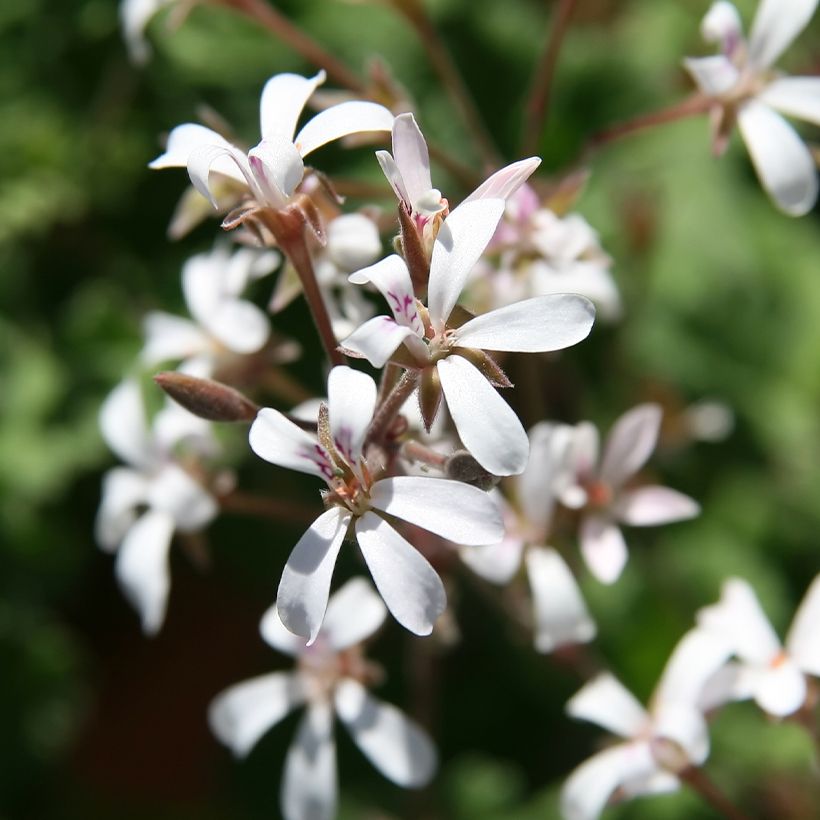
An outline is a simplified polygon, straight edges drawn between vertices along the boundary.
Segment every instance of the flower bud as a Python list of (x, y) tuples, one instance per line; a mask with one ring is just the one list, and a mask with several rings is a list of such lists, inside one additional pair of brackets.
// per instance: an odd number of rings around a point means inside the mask
[(438, 372), (435, 367), (427, 367), (422, 372), (419, 388), (419, 402), (420, 410), (425, 429), (429, 432), (437, 414), (442, 398), (442, 390)]
[(445, 465), (445, 472), (447, 477), (479, 488), (486, 491), (494, 487), (498, 483), (499, 478), (485, 470), (467, 450), (458, 450), (449, 457)]
[(232, 387), (209, 379), (199, 378), (175, 371), (165, 371), (154, 376), (154, 380), (163, 391), (184, 408), (198, 417), (213, 421), (230, 422), (253, 421), (259, 409), (256, 404)]

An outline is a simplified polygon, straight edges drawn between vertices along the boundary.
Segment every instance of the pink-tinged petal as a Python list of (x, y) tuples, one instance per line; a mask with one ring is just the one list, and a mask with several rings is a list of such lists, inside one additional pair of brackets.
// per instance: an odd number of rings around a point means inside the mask
[(628, 738), (637, 736), (646, 730), (650, 721), (649, 714), (631, 693), (611, 673), (605, 672), (599, 674), (580, 689), (566, 704), (566, 713), (572, 717), (594, 723), (621, 737)]
[(517, 352), (540, 352), (560, 350), (580, 342), (589, 335), (595, 316), (595, 309), (590, 299), (576, 294), (556, 294), (536, 297), (511, 304), (476, 317), (467, 322), (455, 332), (454, 337), (461, 346), (491, 350)]
[(200, 327), (190, 320), (160, 311), (152, 311), (145, 316), (143, 322), (143, 333), (146, 340), (140, 355), (143, 362), (152, 365), (171, 360), (179, 360), (211, 350), (211, 343)]
[(702, 765), (709, 756), (710, 743), (707, 723), (695, 704), (679, 702), (669, 703), (664, 702), (653, 711), (653, 734), (655, 738), (670, 741), (678, 747), (673, 754), (677, 757), (682, 749), (688, 763)]
[(208, 707), (208, 722), (212, 733), (238, 757), (245, 757), (266, 732), (306, 700), (306, 691), (299, 676), (292, 673), (277, 672), (256, 677), (231, 686), (215, 697)]
[(406, 788), (421, 788), (430, 781), (437, 767), (437, 756), (435, 748), (425, 732), (396, 707), (373, 698), (361, 684), (352, 679), (343, 679), (338, 685), (334, 694), (336, 712), (340, 720), (345, 724), (357, 746), (377, 769), (392, 782)]
[(372, 283), (381, 293), (387, 301), (397, 323), (413, 330), (416, 335), (423, 336), (423, 329), (416, 305), (416, 301), (409, 272), (405, 263), (398, 255), (393, 254), (373, 265), (360, 270), (350, 275), (349, 281), (355, 284)]
[[(165, 152), (150, 163), (148, 167), (154, 169), (161, 169), (177, 167), (186, 169), (191, 154), (196, 150), (215, 147), (224, 149), (230, 153), (239, 150), (219, 134), (211, 129), (197, 124), (188, 123), (175, 127), (169, 134)], [(212, 170), (242, 183), (247, 181), (234, 162), (227, 155), (213, 161)]]
[(726, 0), (719, 0), (711, 5), (701, 24), (701, 34), (707, 42), (717, 43), (721, 45), (725, 53), (731, 53), (734, 46), (740, 43), (743, 33), (742, 23), (738, 12), (734, 5)]
[(614, 425), (608, 436), (603, 455), (600, 472), (601, 479), (613, 486), (618, 487), (639, 470), (646, 462), (655, 448), (659, 434), (662, 414), (661, 408), (654, 404), (643, 404), (632, 409), (621, 416)]
[(749, 40), (749, 59), (759, 69), (769, 68), (806, 26), (816, 10), (818, 0), (761, 0), (751, 28)]
[(330, 704), (326, 700), (310, 704), (287, 754), (280, 797), (280, 805), (284, 820), (333, 820), (336, 816), (336, 809), (338, 789), (335, 742), (332, 733), (333, 716)]
[(386, 178), (390, 184), (399, 201), (404, 203), (411, 208), (411, 201), (406, 189), (399, 169), (394, 159), (390, 153), (384, 150), (375, 151), (377, 159)]
[(228, 144), (226, 145), (203, 145), (192, 150), (188, 157), (187, 168), (191, 182), (198, 192), (209, 201), (214, 208), (218, 209), (218, 202), (210, 187), (210, 174), (212, 170), (225, 174), (225, 169), (231, 162), (239, 172), (242, 179), (248, 186), (255, 199), (264, 201), (265, 197), (259, 187), (249, 164), (247, 156), (237, 148)]
[(322, 629), (322, 635), (326, 637), (331, 647), (338, 652), (361, 642), (369, 637), (379, 629), (387, 616), (387, 611), (383, 602), (370, 583), (362, 578), (353, 578), (331, 595)]
[(335, 506), (318, 517), (293, 549), (284, 568), (278, 590), (276, 605), (283, 624), (293, 633), (308, 639), (308, 646), (315, 641), (327, 609), (330, 585), (337, 557), (352, 517), (349, 511)]
[(629, 782), (643, 782), (659, 771), (648, 743), (638, 742), (619, 745), (606, 749), (590, 758), (575, 769), (564, 784), (561, 795), (561, 812), (564, 820), (597, 820), (612, 794), (621, 786)]
[(149, 468), (156, 463), (156, 452), (149, 433), (141, 390), (138, 382), (133, 379), (126, 379), (113, 389), (104, 401), (99, 413), (99, 423), (102, 436), (108, 446), (119, 458), (133, 466), (140, 468)]
[(260, 634), (267, 644), (276, 650), (292, 657), (297, 657), (306, 651), (306, 639), (293, 633), (284, 626), (279, 616), (276, 602), (265, 612), (259, 624)]
[(794, 713), (804, 705), (807, 695), (806, 680), (804, 674), (791, 659), (785, 658), (778, 663), (765, 670), (760, 676), (755, 689), (754, 697), (759, 706), (769, 714), (778, 717), (784, 717)]
[(697, 615), (697, 622), (699, 626), (717, 635), (728, 642), (734, 651), (742, 660), (765, 666), (780, 654), (781, 648), (780, 642), (771, 624), (763, 611), (754, 591), (746, 581), (734, 577), (723, 584), (721, 598), (717, 604), (701, 609)]
[(155, 635), (162, 626), (165, 616), (170, 586), (169, 550), (174, 528), (173, 518), (165, 512), (149, 510), (140, 517), (129, 530), (118, 551), (115, 566), (115, 575), (126, 597), (140, 615), (143, 631), (148, 635)]
[(596, 633), (595, 623), (590, 616), (577, 583), (571, 571), (555, 549), (541, 547), (530, 547), (525, 558), (535, 614), (535, 647), (538, 652), (548, 653), (563, 645), (583, 643), (593, 640)]
[(621, 522), (634, 526), (651, 526), (684, 520), (697, 516), (700, 512), (700, 506), (691, 498), (677, 491), (661, 486), (647, 486), (622, 493), (617, 501), (616, 514)]
[(813, 581), (805, 595), (796, 613), (785, 642), (791, 656), (797, 664), (803, 671), (815, 676), (820, 676), (820, 574)]
[(252, 450), (260, 457), (273, 464), (320, 477), (329, 482), (334, 477), (335, 469), (329, 454), (315, 438), (286, 418), (277, 410), (270, 408), (263, 408), (259, 412), (249, 431), (249, 442)]
[(619, 578), (628, 558), (627, 548), (621, 531), (617, 525), (606, 516), (590, 515), (582, 520), (579, 534), (581, 553), (591, 573), (601, 582), (607, 584), (614, 583)]
[(394, 118), (388, 109), (376, 103), (360, 101), (352, 101), (338, 104), (319, 113), (304, 126), (295, 138), (295, 146), (303, 158), (313, 151), (329, 142), (354, 133), (371, 132), (390, 132)]
[(165, 511), (174, 519), (175, 527), (185, 532), (198, 531), (216, 517), (219, 508), (215, 499), (189, 474), (175, 463), (169, 463), (151, 480), (146, 497), (147, 504), (153, 509)]
[(136, 519), (136, 507), (144, 502), (149, 485), (143, 473), (127, 468), (118, 467), (106, 472), (103, 478), (102, 498), (95, 522), (95, 537), (102, 549), (110, 552), (114, 551)]
[(740, 81), (740, 73), (737, 67), (724, 55), (715, 55), (699, 58), (685, 58), (683, 64), (702, 93), (708, 96), (720, 96), (730, 91)]
[(446, 608), (446, 595), (441, 579), (425, 558), (383, 519), (371, 512), (367, 512), (355, 522), (356, 532), (359, 545), (377, 588), (393, 617), (403, 626), (415, 635), (429, 635), (436, 620)]
[(405, 113), (396, 117), (392, 127), (392, 138), (393, 156), (410, 203), (412, 205), (429, 192), (432, 187), (428, 147), (412, 113)]
[(398, 324), (392, 319), (386, 316), (376, 316), (366, 322), (359, 327), (349, 336), (340, 343), (341, 347), (366, 359), (375, 367), (382, 368), (403, 342), (415, 339), (422, 344), (412, 329)]
[(470, 545), (494, 544), (504, 536), (504, 527), (500, 510), (490, 495), (482, 490), (458, 481), (420, 476), (400, 476), (380, 480), (374, 484), (371, 493), (371, 504), (375, 508), (432, 532), (457, 544)]
[(323, 83), (326, 77), (325, 72), (320, 70), (312, 79), (290, 73), (284, 73), (273, 76), (266, 83), (262, 92), (260, 104), (260, 131), (264, 140), (275, 137), (292, 142), (299, 118), (305, 106), (317, 87)]
[(485, 199), (501, 198), (505, 200), (516, 192), (534, 172), (541, 163), (541, 159), (537, 157), (531, 157), (511, 164), (494, 173), (469, 195), (462, 203)]
[(776, 79), (765, 87), (757, 96), (758, 100), (784, 114), (815, 124), (820, 124), (820, 77), (785, 77)]
[(516, 414), (480, 372), (464, 358), (459, 356), (451, 356), (437, 362), (437, 369), (448, 408), (463, 444), (483, 467), (492, 474), (501, 476), (521, 473), (526, 467), (529, 449), (528, 438)]
[(372, 378), (366, 374), (345, 366), (337, 366), (331, 370), (328, 380), (328, 392), (329, 424), (334, 446), (353, 468), (357, 468), (361, 456), (364, 439), (375, 410), (377, 395), (376, 385)]
[(792, 216), (801, 216), (811, 210), (817, 198), (818, 191), (817, 170), (811, 153), (794, 129), (777, 113), (767, 106), (755, 100), (751, 100), (742, 106), (738, 114), (738, 124), (761, 183), (767, 192), (781, 210)]
[(289, 140), (274, 137), (262, 141), (248, 153), (248, 160), (258, 185), (268, 203), (277, 208), (282, 208), (304, 177), (304, 166), (301, 156)]
[(495, 231), (506, 205), (502, 199), (485, 199), (460, 205), (449, 214), (440, 227), (432, 252), (428, 290), (428, 305), (430, 316), (436, 329), (441, 329), (456, 303), (470, 272), (486, 248)]

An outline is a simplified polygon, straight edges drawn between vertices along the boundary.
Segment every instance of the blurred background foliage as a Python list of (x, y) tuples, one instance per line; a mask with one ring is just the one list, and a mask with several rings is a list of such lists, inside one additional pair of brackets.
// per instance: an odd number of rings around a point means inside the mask
[[(114, 584), (110, 558), (97, 550), (91, 535), (101, 472), (112, 463), (96, 430), (96, 412), (105, 393), (133, 366), (142, 314), (153, 307), (182, 311), (178, 272), (185, 257), (210, 246), (218, 226), (211, 220), (177, 244), (165, 238), (167, 223), (186, 182), (183, 172), (150, 173), (145, 164), (158, 153), (160, 135), (207, 105), (255, 142), (259, 89), (273, 72), (313, 70), (290, 49), (229, 9), (199, 4), (174, 31), (164, 11), (148, 27), (154, 57), (142, 71), (129, 64), (120, 36), (115, 0), (34, 0), (0, 4), (0, 676), (0, 818), (180, 818), (250, 820), (277, 815), (278, 778), (295, 719), (276, 727), (242, 765), (233, 764), (205, 727), (205, 704), (225, 685), (284, 663), (257, 638), (257, 620), (272, 599), (284, 558), (300, 527), (226, 516), (211, 527), (211, 570), (202, 572), (175, 549), (170, 614), (161, 636), (148, 642)], [(692, 523), (628, 534), (632, 555), (624, 577), (611, 589), (584, 578), (583, 587), (602, 632), (594, 649), (640, 697), (648, 697), (669, 652), (700, 606), (716, 599), (722, 578), (736, 573), (750, 580), (781, 631), (818, 567), (820, 453), (820, 234), (816, 215), (790, 221), (769, 204), (737, 139), (720, 162), (710, 157), (706, 123), (700, 118), (637, 135), (590, 155), (591, 178), (577, 207), (600, 232), (626, 303), (624, 322), (600, 328), (558, 365), (565, 392), (539, 395), (534, 405), (548, 418), (593, 419), (605, 426), (638, 400), (659, 399), (667, 409), (665, 446), (652, 465), (664, 481), (700, 499), (704, 514)], [(601, 733), (565, 718), (562, 705), (581, 683), (565, 665), (535, 653), (468, 582), (452, 598), (463, 641), (446, 654), (389, 626), (371, 651), (392, 673), (381, 694), (431, 722), (442, 753), (443, 769), (428, 795), (405, 794), (379, 778), (339, 732), (343, 818), (430, 817), (477, 820), (553, 818), (561, 779), (594, 748)], [(581, 0), (561, 56), (548, 123), (539, 148), (548, 175), (570, 169), (590, 134), (619, 120), (668, 105), (689, 90), (679, 59), (704, 52), (697, 29), (708, 0)], [(518, 158), (521, 116), (532, 69), (556, 4), (539, 0), (429, 0), (429, 9), (508, 160)], [(385, 4), (279, 0), (276, 5), (357, 70), (380, 55), (412, 96), (425, 133), (470, 162), (472, 146), (412, 32)], [(756, 817), (815, 817), (819, 798), (810, 742), (794, 727), (770, 725), (747, 703), (719, 715), (708, 771)], [(726, 403), (735, 416), (734, 430), (721, 442), (691, 444), (675, 433), (684, 407), (705, 399)], [(616, 807), (611, 818), (713, 818), (696, 796), (684, 792)], [(787, 66), (800, 74), (819, 72), (820, 21), (815, 20), (788, 55)], [(252, 463), (246, 481), (292, 494), (316, 489)], [(344, 157), (345, 174), (380, 181), (369, 151)], [(307, 362), (291, 372), (316, 389), (321, 385), (317, 350), (309, 349)], [(440, 691), (432, 713), (417, 685), (420, 669), (433, 673)], [(287, 332), (305, 325), (304, 308), (295, 304), (276, 324)], [(342, 167), (340, 150), (330, 148), (320, 156), (328, 168)], [(456, 201), (463, 193), (452, 180), (444, 193)], [(747, 22), (755, 3), (742, 2)]]

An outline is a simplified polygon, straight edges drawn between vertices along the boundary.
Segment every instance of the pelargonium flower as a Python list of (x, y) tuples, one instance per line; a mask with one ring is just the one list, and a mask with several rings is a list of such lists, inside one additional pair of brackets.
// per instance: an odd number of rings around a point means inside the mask
[(225, 245), (219, 244), (212, 251), (191, 257), (183, 266), (182, 281), (183, 293), (193, 321), (159, 311), (148, 313), (144, 324), (146, 343), (142, 352), (142, 359), (150, 365), (169, 360), (197, 358), (201, 363), (202, 377), (212, 376), (216, 361), (225, 351), (242, 355), (257, 352), (267, 343), (270, 335), (270, 323), (266, 314), (251, 302), (240, 298), (249, 283), (272, 272), (281, 260), (279, 254), (273, 251), (262, 252), (247, 248), (232, 251)]
[(366, 322), (341, 343), (343, 348), (381, 368), (392, 358), (404, 366), (421, 372), (421, 405), (428, 428), (433, 421), (442, 393), (463, 444), (489, 473), (500, 476), (520, 473), (526, 465), (528, 450), (527, 436), (517, 416), (492, 386), (510, 386), (509, 381), (484, 351), (536, 352), (555, 351), (577, 343), (589, 334), (595, 314), (590, 300), (572, 293), (532, 298), (464, 321), (465, 316), (455, 306), (468, 275), (491, 239), (504, 208), (504, 200), (491, 198), (466, 202), (454, 209), (441, 225), (432, 251), (426, 308), (416, 301), (408, 266), (395, 254), (350, 276), (353, 283), (373, 282), (388, 302), (394, 317), (378, 316)]
[(174, 531), (197, 532), (217, 516), (218, 506), (212, 495), (184, 469), (174, 455), (174, 445), (185, 443), (196, 453), (213, 454), (215, 446), (208, 423), (169, 401), (149, 429), (139, 385), (135, 380), (125, 380), (109, 395), (100, 411), (100, 428), (106, 443), (128, 466), (111, 469), (104, 476), (102, 498), (96, 521), (96, 538), (105, 551), (117, 551), (115, 575), (126, 596), (140, 614), (144, 632), (155, 635), (164, 621), (170, 587), (169, 549)]
[(378, 596), (363, 579), (351, 579), (330, 598), (324, 623), (313, 644), (307, 647), (282, 625), (275, 605), (264, 615), (260, 627), (263, 638), (273, 648), (297, 659), (296, 671), (268, 673), (232, 686), (213, 699), (207, 713), (213, 733), (240, 758), (248, 754), (260, 738), (293, 710), (305, 704), (306, 712), (287, 754), (280, 796), (281, 809), (285, 820), (332, 820), (336, 815), (337, 790), (336, 753), (333, 732), (333, 714), (346, 726), (357, 746), (384, 776), (404, 788), (420, 788), (430, 780), (437, 766), (437, 753), (425, 732), (398, 709), (371, 696), (365, 687), (372, 674), (358, 644), (378, 630), (387, 612)]
[(786, 717), (802, 707), (807, 699), (806, 675), (820, 677), (820, 642), (817, 637), (820, 626), (820, 576), (816, 576), (795, 615), (783, 647), (766, 616), (751, 586), (743, 579), (733, 578), (724, 583), (719, 603), (702, 609), (698, 614), (698, 625), (727, 641), (741, 663), (730, 665), (729, 674), (723, 676), (722, 684), (728, 696), (735, 701), (752, 697), (765, 712), (777, 717)]
[(661, 424), (661, 408), (653, 403), (634, 407), (617, 420), (608, 436), (600, 463), (598, 459), (599, 443), (598, 431), (592, 423), (584, 422), (575, 427), (573, 448), (564, 475), (567, 484), (558, 492), (561, 502), (568, 507), (583, 509), (579, 533), (582, 554), (591, 572), (603, 583), (612, 583), (618, 579), (627, 560), (627, 547), (618, 523), (634, 526), (652, 526), (684, 520), (699, 515), (700, 507), (692, 498), (669, 488), (653, 485), (630, 488), (627, 484), (644, 465), (655, 448)]
[(442, 581), (423, 555), (398, 533), (389, 519), (401, 519), (457, 543), (479, 545), (498, 541), (504, 533), (500, 513), (488, 495), (477, 488), (452, 480), (402, 475), (374, 480), (373, 466), (367, 463), (362, 447), (376, 407), (377, 391), (375, 382), (367, 375), (343, 366), (332, 368), (328, 381), (327, 419), (320, 418), (318, 438), (299, 428), (275, 409), (263, 408), (250, 428), (250, 444), (255, 453), (271, 463), (320, 477), (330, 488), (323, 496), (327, 509), (296, 544), (282, 573), (277, 599), (278, 612), (287, 629), (314, 642), (324, 619), (333, 569), (343, 541), (351, 528), (375, 583), (393, 617), (413, 634), (428, 635), (447, 604)]
[(782, 114), (820, 125), (820, 77), (783, 77), (772, 69), (773, 64), (807, 24), (816, 10), (818, 0), (761, 0), (753, 23), (749, 40), (745, 40), (739, 14), (728, 0), (717, 0), (701, 23), (704, 39), (719, 44), (722, 54), (707, 57), (686, 59), (684, 63), (704, 95), (714, 99), (713, 117), (715, 151), (720, 154), (726, 148), (730, 131), (736, 121), (763, 186), (780, 209), (793, 216), (803, 215), (812, 208), (817, 198), (818, 188), (816, 164), (811, 152)]
[(188, 123), (175, 127), (169, 135), (165, 153), (150, 163), (151, 168), (187, 167), (192, 184), (217, 209), (217, 201), (211, 189), (210, 174), (212, 170), (246, 185), (251, 198), (261, 207), (270, 207), (278, 210), (286, 207), (304, 176), (304, 157), (329, 142), (354, 133), (391, 130), (393, 115), (383, 106), (368, 101), (352, 101), (340, 103), (318, 113), (295, 134), (297, 122), (305, 105), (315, 90), (326, 78), (323, 70), (312, 78), (286, 73), (276, 75), (267, 81), (262, 93), (260, 111), (262, 141), (247, 154), (213, 130), (201, 125)]
[(700, 697), (704, 689), (729, 657), (730, 651), (726, 643), (701, 630), (692, 630), (684, 636), (673, 651), (647, 710), (634, 697), (611, 673), (602, 673), (585, 685), (568, 703), (566, 708), (569, 716), (596, 723), (626, 740), (599, 752), (575, 769), (564, 784), (560, 801), (564, 820), (596, 820), (614, 794), (626, 798), (673, 791), (680, 786), (679, 774), (689, 767), (702, 765), (708, 757), (710, 742)]

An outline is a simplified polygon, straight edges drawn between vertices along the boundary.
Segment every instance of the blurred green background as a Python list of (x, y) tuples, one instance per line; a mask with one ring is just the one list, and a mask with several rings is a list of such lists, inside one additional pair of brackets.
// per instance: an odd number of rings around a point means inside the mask
[[(102, 471), (113, 463), (95, 427), (102, 397), (131, 367), (140, 345), (140, 319), (149, 308), (183, 311), (178, 275), (184, 258), (210, 246), (218, 228), (212, 219), (179, 243), (166, 239), (166, 225), (186, 182), (184, 172), (149, 173), (162, 134), (209, 104), (251, 142), (256, 141), (258, 93), (267, 77), (279, 71), (312, 72), (292, 50), (228, 9), (197, 5), (177, 31), (161, 12), (148, 28), (155, 55), (143, 70), (130, 65), (121, 39), (114, 0), (32, 0), (0, 7), (0, 818), (226, 818), (248, 820), (277, 816), (279, 772), (296, 723), (292, 717), (269, 734), (244, 763), (234, 764), (204, 723), (207, 702), (226, 685), (284, 664), (257, 636), (257, 620), (272, 600), (284, 558), (299, 534), (298, 527), (225, 516), (211, 528), (212, 567), (203, 573), (175, 549), (169, 618), (159, 638), (147, 641), (113, 581), (111, 560), (94, 545), (92, 527)], [(688, 524), (630, 533), (631, 561), (620, 583), (607, 589), (586, 578), (583, 587), (602, 632), (596, 650), (641, 698), (648, 696), (674, 643), (690, 625), (696, 608), (717, 599), (721, 579), (736, 573), (753, 582), (777, 628), (783, 630), (818, 567), (820, 459), (820, 233), (816, 213), (795, 221), (780, 215), (762, 193), (739, 140), (719, 162), (709, 154), (707, 124), (699, 119), (670, 125), (605, 148), (591, 159), (592, 177), (577, 207), (600, 232), (626, 303), (621, 326), (599, 328), (554, 371), (567, 393), (542, 395), (536, 404), (548, 418), (592, 419), (605, 426), (638, 400), (661, 399), (670, 411), (666, 446), (653, 462), (660, 479), (700, 500), (704, 514)], [(478, 820), (553, 818), (561, 779), (594, 749), (601, 732), (566, 719), (562, 705), (581, 683), (567, 668), (533, 651), (468, 584), (453, 599), (463, 641), (449, 653), (438, 653), (391, 625), (371, 651), (392, 673), (379, 695), (432, 722), (444, 765), (429, 794), (404, 794), (374, 773), (339, 731), (343, 817), (430, 817)], [(671, 104), (689, 91), (680, 57), (705, 52), (697, 31), (707, 0), (580, 0), (558, 67), (549, 121), (540, 146), (546, 174), (567, 170), (590, 134), (621, 119)], [(506, 156), (516, 160), (524, 99), (555, 3), (534, 0), (436, 0), (427, 4)], [(378, 4), (293, 0), (276, 4), (357, 70), (379, 54), (409, 92), (425, 133), (469, 162), (472, 147), (413, 34), (391, 9)], [(717, 720), (708, 772), (755, 817), (816, 817), (820, 798), (809, 741), (791, 725), (769, 725), (750, 704), (729, 707)], [(735, 428), (725, 442), (675, 446), (674, 413), (705, 397), (726, 403), (735, 414)], [(704, 818), (716, 816), (695, 797), (685, 793), (630, 803), (611, 811), (612, 818)], [(820, 72), (820, 21), (815, 20), (784, 61), (795, 74)], [(321, 154), (326, 167), (379, 182), (378, 168), (367, 150), (344, 157), (332, 147)], [(433, 669), (438, 691), (432, 712), (414, 686), (421, 669)], [(270, 470), (252, 463), (242, 477), (252, 487), (271, 486)], [(297, 304), (276, 321), (286, 332), (304, 325), (304, 309)], [(312, 350), (302, 378), (319, 389), (318, 353)], [(748, 22), (755, 3), (739, 3)], [(451, 202), (465, 193), (451, 185)]]

